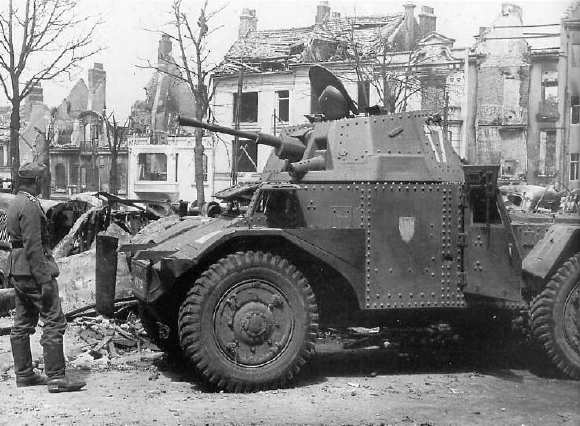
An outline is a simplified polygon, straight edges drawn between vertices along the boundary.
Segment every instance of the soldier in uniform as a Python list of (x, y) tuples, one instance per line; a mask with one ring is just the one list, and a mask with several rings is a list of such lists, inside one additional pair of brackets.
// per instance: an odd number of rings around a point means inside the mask
[[(66, 326), (66, 320), (61, 307), (56, 278), (60, 272), (48, 245), (49, 237), (46, 217), (36, 196), (40, 193), (40, 178), (44, 171), (44, 166), (32, 163), (25, 163), (20, 168), (18, 173), (20, 184), (16, 200), (10, 205), (7, 215), (7, 230), (11, 240), (12, 248), (9, 260), (9, 276), (15, 289), (16, 297), (16, 311), (10, 339), (12, 348), (17, 386), (31, 386), (47, 384), (49, 392), (66, 392), (80, 390), (86, 383), (77, 381), (65, 375), (65, 360), (63, 350), (63, 337)], [(43, 350), (46, 377), (34, 373), (31, 356), (29, 335), (34, 333), (39, 317), (44, 322), (44, 330), (40, 340)]]

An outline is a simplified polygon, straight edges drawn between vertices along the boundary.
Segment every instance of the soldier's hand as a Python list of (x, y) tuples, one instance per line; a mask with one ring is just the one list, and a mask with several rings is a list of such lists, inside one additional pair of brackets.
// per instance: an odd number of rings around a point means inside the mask
[(54, 290), (53, 281), (50, 281), (42, 283), (41, 288), (41, 293), (43, 308), (48, 309), (52, 306), (54, 294)]

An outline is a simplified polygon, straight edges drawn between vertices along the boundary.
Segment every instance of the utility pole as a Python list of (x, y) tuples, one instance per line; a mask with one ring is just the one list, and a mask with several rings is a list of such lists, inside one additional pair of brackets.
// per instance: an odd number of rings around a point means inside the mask
[[(235, 130), (239, 130), (240, 126), (240, 122), (241, 106), (243, 89), (244, 69), (243, 62), (240, 66), (238, 77), (237, 93), (235, 106), (234, 125)], [(232, 166), (231, 180), (232, 186), (237, 184), (238, 164), (238, 158), (239, 136), (235, 136), (233, 145)]]
[(444, 113), (443, 120), (444, 139), (446, 142), (450, 142), (449, 139), (449, 127), (448, 123), (449, 115), (448, 110), (449, 112), (449, 95), (447, 87), (447, 83), (444, 86), (444, 104), (443, 115)]

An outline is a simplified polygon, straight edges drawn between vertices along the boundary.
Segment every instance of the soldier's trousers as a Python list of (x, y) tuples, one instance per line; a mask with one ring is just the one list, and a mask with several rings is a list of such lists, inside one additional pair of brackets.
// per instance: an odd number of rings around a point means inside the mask
[(51, 283), (43, 284), (52, 286), (51, 299), (43, 300), (41, 286), (31, 277), (12, 277), (12, 281), (15, 291), (15, 311), (14, 324), (11, 331), (11, 340), (13, 352), (16, 377), (25, 377), (32, 374), (32, 364), (29, 335), (34, 334), (39, 318), (44, 322), (43, 332), (40, 342), (43, 347), (46, 374), (48, 378), (64, 376), (65, 368), (63, 349), (63, 337), (66, 327), (66, 320), (61, 307), (57, 281), (53, 279)]

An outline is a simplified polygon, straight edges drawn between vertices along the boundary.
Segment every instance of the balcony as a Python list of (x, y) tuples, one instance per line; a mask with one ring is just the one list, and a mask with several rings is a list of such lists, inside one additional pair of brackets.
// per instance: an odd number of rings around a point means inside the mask
[(478, 107), (478, 123), (481, 125), (501, 126), (524, 127), (527, 125), (527, 108), (518, 106), (506, 106), (499, 104), (483, 104)]
[(171, 194), (177, 195), (179, 191), (178, 184), (177, 182), (157, 181), (151, 181), (139, 180), (134, 183), (134, 192), (140, 194), (167, 194), (169, 199)]
[(546, 101), (541, 101), (538, 106), (538, 112), (536, 116), (537, 121), (544, 122), (557, 122), (560, 117), (558, 110), (558, 103), (552, 100)]

